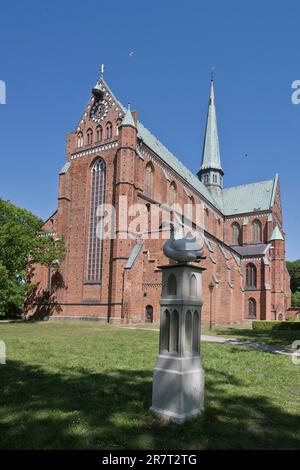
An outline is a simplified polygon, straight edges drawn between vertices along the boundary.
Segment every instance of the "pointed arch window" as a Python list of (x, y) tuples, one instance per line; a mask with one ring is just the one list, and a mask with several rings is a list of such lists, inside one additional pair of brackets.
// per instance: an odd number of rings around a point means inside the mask
[(111, 139), (112, 137), (112, 123), (110, 122), (108, 122), (106, 126), (106, 139)]
[(251, 298), (248, 301), (248, 319), (255, 319), (256, 317), (256, 303), (255, 299)]
[(102, 140), (102, 126), (97, 126), (96, 131), (96, 140), (97, 142), (101, 142)]
[(231, 244), (234, 245), (240, 245), (240, 226), (237, 222), (233, 222), (231, 226)]
[(153, 176), (154, 172), (153, 165), (150, 163), (149, 162), (146, 166), (145, 173), (145, 195), (152, 197), (153, 195)]
[(257, 286), (257, 271), (256, 267), (253, 263), (249, 263), (246, 267), (246, 288), (251, 289), (256, 288)]
[(196, 217), (195, 214), (196, 210), (195, 205), (195, 200), (193, 196), (192, 195), (188, 197), (188, 206), (186, 212), (186, 217), (189, 219), (188, 223), (191, 222), (193, 223)]
[(91, 145), (93, 142), (93, 133), (92, 129), (88, 129), (86, 134), (87, 136), (87, 145)]
[(253, 243), (260, 243), (262, 240), (262, 225), (260, 221), (258, 220), (254, 220), (252, 226), (252, 237)]
[(206, 174), (203, 176), (203, 180), (204, 184), (208, 184), (209, 182), (209, 176), (210, 175)]
[(177, 190), (175, 182), (171, 182), (170, 186), (169, 187), (169, 195), (168, 193), (169, 199), (169, 204), (171, 205), (176, 203), (176, 194)]
[(83, 145), (83, 136), (82, 132), (79, 132), (77, 135), (77, 148), (81, 148)]
[(103, 222), (103, 217), (99, 217), (98, 208), (104, 203), (105, 195), (105, 162), (101, 159), (97, 159), (93, 165), (91, 171), (91, 183), (90, 206), (89, 233), (87, 268), (87, 281), (92, 282), (101, 282), (102, 258), (103, 242), (102, 244)]
[(196, 297), (197, 295), (197, 280), (195, 275), (193, 273), (190, 279), (190, 296)]
[(116, 122), (116, 136), (120, 135), (119, 134), (119, 128), (121, 124), (122, 120), (121, 122), (121, 119), (118, 119)]

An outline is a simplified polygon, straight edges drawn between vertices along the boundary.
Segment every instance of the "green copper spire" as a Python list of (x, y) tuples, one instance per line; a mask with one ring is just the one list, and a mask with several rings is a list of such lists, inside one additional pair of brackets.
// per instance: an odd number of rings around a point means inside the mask
[(274, 228), (269, 241), (281, 240), (283, 241), (284, 239), (282, 234), (277, 224)]
[(210, 168), (222, 170), (220, 158), (219, 143), (217, 126), (216, 111), (215, 105), (214, 88), (213, 81), (211, 79), (209, 104), (206, 125), (205, 135), (203, 148), (201, 170)]
[(214, 90), (214, 82), (211, 78), (209, 103), (207, 116), (205, 133), (202, 156), (202, 161), (198, 176), (201, 181), (208, 187), (222, 188), (222, 178), (224, 173), (222, 169), (221, 164), (218, 135), (216, 114)]
[(136, 128), (136, 127), (131, 111), (130, 107), (130, 103), (128, 103), (128, 107), (125, 115), (121, 125), (124, 126), (126, 125), (129, 126)]

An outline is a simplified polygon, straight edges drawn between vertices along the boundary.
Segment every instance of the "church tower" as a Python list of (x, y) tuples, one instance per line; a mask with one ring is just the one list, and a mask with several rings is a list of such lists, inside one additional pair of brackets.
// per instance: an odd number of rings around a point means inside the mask
[(214, 92), (213, 78), (210, 85), (210, 93), (204, 140), (202, 156), (202, 161), (198, 176), (203, 183), (211, 192), (217, 196), (219, 196), (223, 187), (223, 177), (224, 173), (221, 164), (218, 135), (216, 114)]

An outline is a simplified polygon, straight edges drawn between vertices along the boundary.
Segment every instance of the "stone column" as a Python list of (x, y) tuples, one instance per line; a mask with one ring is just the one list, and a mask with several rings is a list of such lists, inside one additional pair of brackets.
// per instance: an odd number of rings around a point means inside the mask
[(160, 266), (162, 270), (162, 293), (160, 303), (160, 331), (159, 352), (153, 378), (152, 406), (150, 409), (156, 414), (166, 419), (180, 423), (201, 413), (204, 408), (204, 371), (201, 365), (200, 354), (200, 330), (202, 301), (202, 272), (204, 268), (186, 264)]

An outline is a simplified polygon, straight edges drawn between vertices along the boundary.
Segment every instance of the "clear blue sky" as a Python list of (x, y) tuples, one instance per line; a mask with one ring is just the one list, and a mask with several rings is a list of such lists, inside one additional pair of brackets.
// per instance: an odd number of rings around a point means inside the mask
[[(0, 175), (0, 196), (28, 209), (44, 219), (56, 209), (58, 173), (64, 162), (66, 131), (73, 130), (90, 95), (90, 90), (99, 76), (99, 66), (103, 62), (107, 65), (106, 80), (121, 102), (130, 101), (139, 114), (139, 119), (195, 173), (199, 168), (207, 106), (211, 66), (215, 68), (215, 89), (222, 162), (225, 173), (225, 185), (229, 186), (272, 178), (277, 171), (280, 175), (288, 259), (300, 258), (299, 241), (299, 191), (300, 107), (291, 103), (291, 82), (300, 78), (299, 59), (300, 29), (300, 4), (296, 1), (187, 1), (166, 0), (136, 1), (68, 0), (47, 2), (29, 0), (2, 3), (0, 9), (0, 79), (7, 83), (7, 105), (0, 105), (1, 138), (0, 143), (1, 170)], [(127, 55), (134, 50), (133, 58)]]

